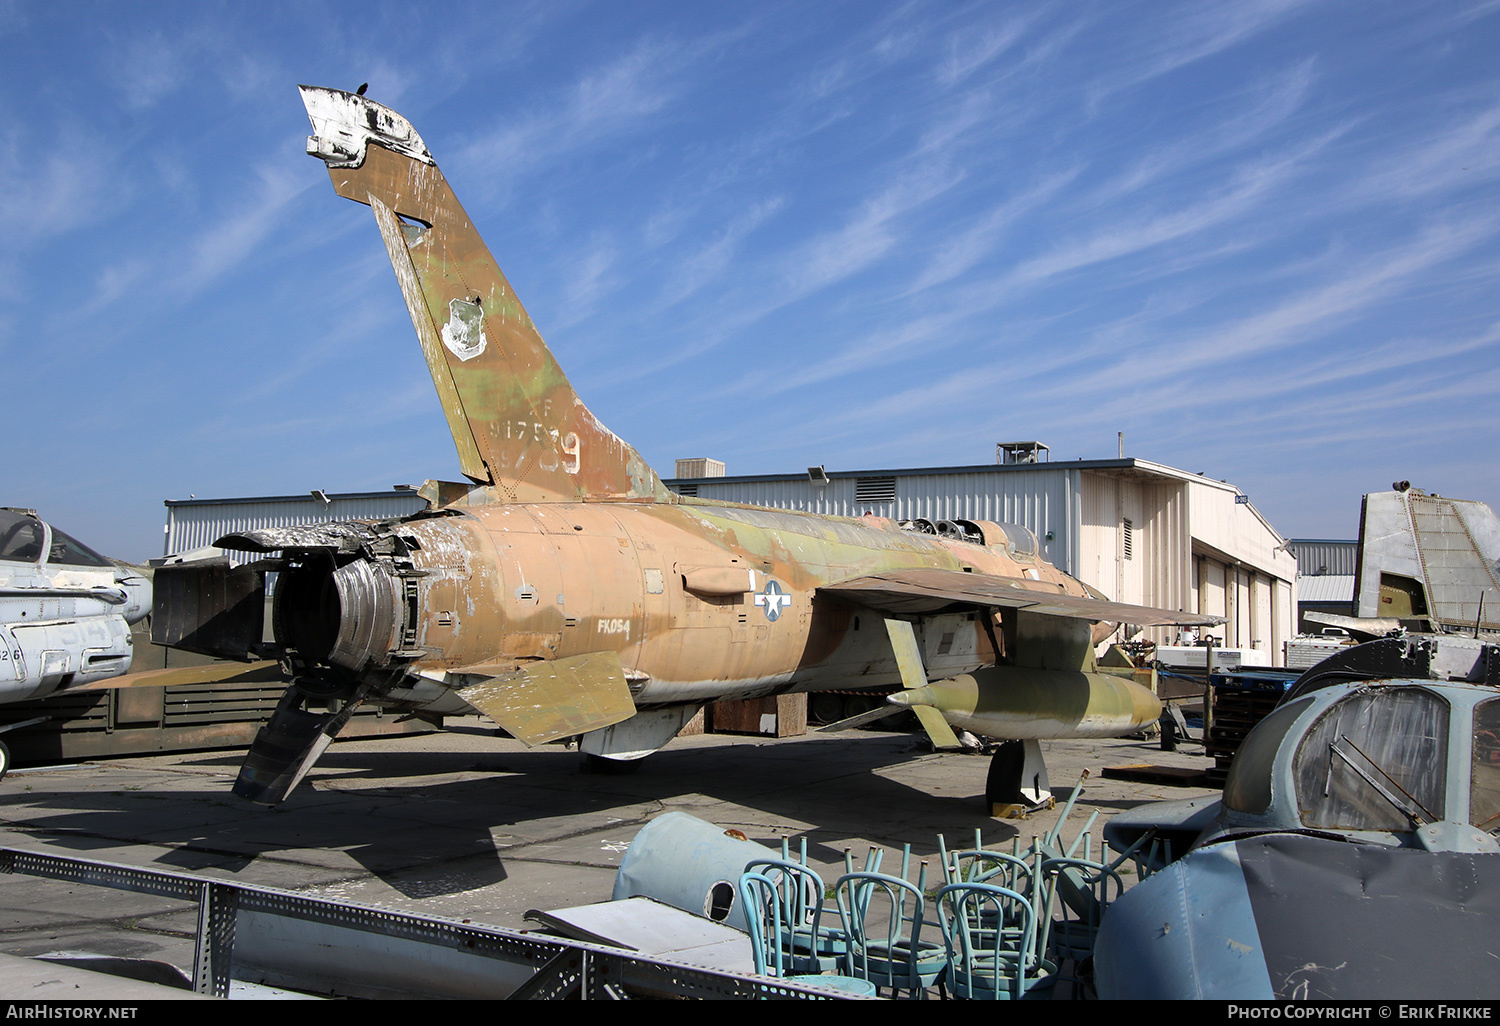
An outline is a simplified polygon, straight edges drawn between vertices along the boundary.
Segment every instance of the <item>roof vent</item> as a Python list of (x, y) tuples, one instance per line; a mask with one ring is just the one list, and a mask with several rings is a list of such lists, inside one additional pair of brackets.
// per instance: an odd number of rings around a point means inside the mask
[(858, 478), (856, 484), (856, 492), (855, 499), (856, 503), (873, 503), (894, 502), (896, 495), (895, 476), (885, 477)]
[(1042, 462), (1050, 462), (1050, 452), (1049, 447), (1037, 441), (1018, 441), (1020, 442), (997, 443), (997, 464), (1032, 464)]

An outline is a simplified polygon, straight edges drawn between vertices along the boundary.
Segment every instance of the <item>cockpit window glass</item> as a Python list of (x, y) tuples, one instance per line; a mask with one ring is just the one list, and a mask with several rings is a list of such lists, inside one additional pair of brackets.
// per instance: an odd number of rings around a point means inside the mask
[(1449, 710), (1447, 701), (1431, 691), (1415, 687), (1380, 687), (1354, 693), (1327, 710), (1305, 736), (1294, 759), (1302, 824), (1313, 828), (1409, 832), (1426, 823), (1445, 819)]
[(112, 565), (109, 561), (94, 551), (53, 526), (51, 547), (47, 563), (54, 564), (106, 567)]
[(1471, 823), (1480, 829), (1493, 833), (1500, 833), (1500, 699), (1492, 699), (1481, 703), (1475, 708), (1472, 756), (1473, 762), (1471, 781), (1470, 809)]
[(40, 557), (44, 534), (43, 525), (32, 517), (0, 510), (0, 559), (15, 561), (34, 562)]
[(1309, 697), (1278, 707), (1255, 726), (1239, 748), (1229, 769), (1223, 793), (1223, 801), (1226, 808), (1252, 814), (1262, 814), (1270, 808), (1272, 800), (1272, 775), (1274, 759), (1288, 730), (1314, 699)]

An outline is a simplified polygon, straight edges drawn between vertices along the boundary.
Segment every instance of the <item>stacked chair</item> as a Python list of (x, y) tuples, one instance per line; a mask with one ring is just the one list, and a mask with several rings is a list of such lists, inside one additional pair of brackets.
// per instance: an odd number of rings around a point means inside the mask
[(1105, 909), (1124, 892), (1122, 879), (1114, 867), (1086, 859), (1060, 857), (1043, 859), (1041, 872), (1048, 899), (1048, 917), (1040, 943), (1060, 965), (1066, 962), (1084, 966), (1092, 957), (1094, 945)]
[(982, 883), (957, 882), (944, 887), (938, 892), (937, 903), (949, 964), (946, 988), (957, 998), (1022, 1000), (1034, 991), (1040, 996), (1052, 974), (1052, 965), (1036, 956), (1036, 919), (1033, 906), (1025, 896), (1008, 888)]
[(1146, 838), (1108, 863), (1103, 848), (1095, 858), (1092, 831), (1098, 812), (1091, 816), (1069, 845), (1062, 844), (1062, 831), (1083, 788), (1081, 779), (1053, 830), (1022, 849), (1017, 838), (1008, 852), (986, 848), (977, 829), (971, 847), (950, 851), (942, 834), (937, 837), (942, 876), (930, 890), (925, 860), (913, 880), (910, 845), (904, 846), (899, 873), (881, 873), (884, 852), (872, 847), (858, 870), (850, 851), (844, 851), (844, 871), (831, 890), (808, 864), (806, 839), (795, 862), (783, 840), (782, 859), (763, 859), (748, 864), (739, 885), (751, 931), (757, 973), (852, 989), (864, 984), (897, 997), (923, 999), (931, 988), (958, 998), (1013, 1000), (1053, 997), (1058, 981), (1072, 980), (1074, 997), (1089, 991), (1093, 947), (1105, 910), (1124, 890), (1118, 868), (1128, 860), (1155, 862), (1157, 841)]
[[(781, 859), (756, 859), (747, 864), (738, 884), (750, 932), (756, 973), (830, 987), (864, 995), (876, 994), (875, 986), (861, 977), (838, 975), (847, 955), (847, 933), (832, 921), (823, 901), (828, 892), (820, 876), (807, 865), (805, 839), (800, 862), (791, 862), (785, 839)], [(876, 867), (880, 858), (872, 852)]]
[(875, 872), (850, 872), (840, 877), (835, 886), (839, 915), (848, 939), (845, 960), (846, 974), (874, 983), (877, 989), (888, 988), (898, 996), (924, 998), (928, 988), (941, 981), (948, 967), (948, 958), (942, 943), (922, 939), (925, 922), (925, 867), (916, 885), (904, 878)]
[[(767, 923), (761, 938), (768, 946), (774, 944), (775, 975), (786, 975), (786, 971), (801, 974), (818, 974), (837, 969), (846, 946), (845, 936), (841, 928), (823, 923), (825, 887), (820, 876), (805, 865), (785, 860), (762, 859), (750, 862), (742, 879), (742, 896), (746, 878), (759, 877), (755, 882), (758, 902), (745, 895), (746, 910), (759, 914), (773, 902), (772, 917), (775, 923)], [(766, 893), (768, 886), (775, 894)]]
[(1046, 945), (1039, 944), (1036, 909), (1038, 876), (1032, 863), (1015, 851), (1009, 854), (983, 848), (981, 836), (976, 832), (974, 848), (949, 853), (940, 835), (939, 848), (947, 884), (936, 894), (939, 917), (949, 961), (948, 989), (959, 998), (1012, 999), (1049, 994), (1056, 966), (1042, 957)]

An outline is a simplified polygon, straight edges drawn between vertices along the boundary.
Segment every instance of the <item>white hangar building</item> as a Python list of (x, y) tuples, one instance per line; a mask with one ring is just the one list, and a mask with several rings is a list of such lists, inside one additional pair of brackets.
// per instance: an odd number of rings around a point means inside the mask
[[(1227, 622), (1214, 632), (1225, 647), (1259, 649), (1271, 665), (1283, 665), (1285, 641), (1294, 636), (1296, 560), (1286, 542), (1234, 485), (1136, 458), (1047, 462), (1047, 447), (1033, 441), (1000, 445), (1003, 462), (992, 465), (841, 472), (814, 468), (796, 475), (721, 476), (724, 464), (708, 459), (678, 460), (677, 477), (664, 483), (682, 495), (844, 516), (871, 514), (902, 520), (985, 520), (1022, 525), (1035, 533), (1045, 559), (1118, 601), (1225, 617)], [(1175, 628), (1149, 630), (1146, 636), (1162, 645), (1175, 639)]]

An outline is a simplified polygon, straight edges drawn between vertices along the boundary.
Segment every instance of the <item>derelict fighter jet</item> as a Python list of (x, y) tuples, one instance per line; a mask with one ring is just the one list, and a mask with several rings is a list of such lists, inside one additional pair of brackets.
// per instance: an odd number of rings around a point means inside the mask
[[(902, 694), (940, 744), (957, 744), (945, 718), (998, 737), (1039, 738), (1121, 734), (1156, 720), (1160, 706), (1147, 689), (1093, 671), (1093, 622), (1212, 624), (1213, 619), (1113, 604), (1039, 558), (1036, 538), (1024, 528), (977, 521), (946, 522), (939, 534), (909, 531), (888, 519), (831, 517), (704, 501), (673, 495), (635, 450), (603, 426), (580, 401), (417, 133), (402, 116), (355, 93), (302, 87), (313, 130), (307, 152), (325, 162), (337, 194), (371, 207), (452, 432), (467, 483), (428, 482), (421, 490), (431, 508), (405, 519), (240, 531), (217, 540), (218, 547), (266, 557), (245, 567), (161, 568), (155, 641), (240, 660), (269, 653), (279, 660), (291, 686), (248, 754), (234, 791), (268, 805), (284, 798), (362, 702), (431, 717), (480, 711), (529, 745), (576, 736), (584, 753), (609, 760), (635, 760), (665, 745), (705, 702), (840, 687), (906, 684)], [(262, 593), (266, 571), (276, 571), (273, 651), (260, 652)]]
[[(0, 703), (33, 700), (127, 673), (133, 656), (130, 626), (147, 616), (152, 603), (152, 585), (143, 571), (112, 562), (40, 518), (33, 509), (0, 508)], [(9, 766), (9, 750), (0, 741), (0, 778)], [(44, 716), (6, 728), (32, 725)]]

